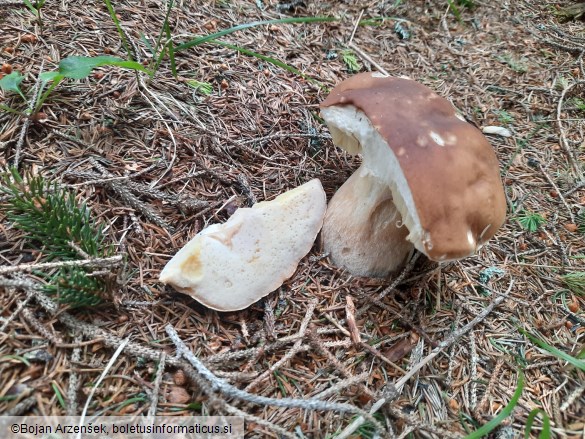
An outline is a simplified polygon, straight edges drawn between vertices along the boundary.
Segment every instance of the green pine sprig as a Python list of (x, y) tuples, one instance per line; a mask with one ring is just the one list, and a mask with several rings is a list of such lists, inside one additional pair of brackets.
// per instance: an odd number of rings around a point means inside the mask
[[(43, 261), (60, 260), (75, 260), (85, 257), (106, 257), (111, 255), (111, 248), (105, 244), (102, 226), (96, 224), (92, 217), (89, 209), (85, 203), (78, 203), (73, 194), (55, 183), (49, 182), (41, 176), (28, 175), (23, 178), (16, 169), (12, 168), (7, 172), (0, 175), (0, 192), (8, 196), (2, 207), (13, 227), (25, 233), (25, 239), (29, 246), (41, 251)], [(80, 267), (63, 268), (51, 275), (38, 273), (48, 281), (44, 288), (46, 293), (57, 298), (60, 302), (69, 304), (75, 307), (94, 305), (100, 302), (100, 298), (107, 289), (104, 281), (98, 277), (91, 276), (89, 271)]]

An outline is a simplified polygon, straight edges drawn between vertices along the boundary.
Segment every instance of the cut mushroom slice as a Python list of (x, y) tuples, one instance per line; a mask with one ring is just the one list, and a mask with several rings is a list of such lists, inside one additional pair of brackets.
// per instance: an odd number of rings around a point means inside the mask
[(260, 202), (249, 208), (240, 208), (223, 224), (214, 224), (201, 231), (178, 252), (166, 265), (160, 275), (160, 280), (170, 285), (178, 291), (188, 295), (210, 308), (220, 311), (236, 311), (247, 307), (278, 288), (287, 279), (293, 275), (300, 261), (310, 250), (322, 225), (326, 207), (326, 197), (319, 179), (314, 179), (269, 201)]
[(506, 203), (497, 158), (484, 135), (461, 117), (451, 103), (425, 86), (407, 78), (386, 77), (378, 74), (362, 73), (348, 79), (337, 85), (321, 105), (321, 114), (329, 127), (334, 143), (352, 154), (362, 154), (362, 165), (335, 194), (330, 202), (323, 225), (322, 238), (324, 248), (334, 263), (359, 276), (384, 277), (401, 268), (414, 247), (434, 261), (447, 261), (469, 256), (494, 235), (505, 219)]

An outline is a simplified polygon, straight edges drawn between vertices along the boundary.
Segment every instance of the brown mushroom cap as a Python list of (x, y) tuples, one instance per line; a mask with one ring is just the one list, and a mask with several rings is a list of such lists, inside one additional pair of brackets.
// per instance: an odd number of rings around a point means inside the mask
[(342, 132), (351, 138), (351, 134), (346, 132), (343, 122), (335, 123), (336, 116), (326, 115), (330, 108), (355, 109), (357, 118), (366, 117), (389, 147), (399, 166), (387, 172), (385, 163), (380, 163), (380, 153), (371, 154), (363, 139), (357, 139), (359, 146), (349, 141), (349, 152), (361, 152), (364, 156), (364, 164), (370, 168), (372, 173), (389, 184), (396, 204), (410, 233), (408, 239), (431, 259), (439, 261), (457, 259), (473, 254), (480, 245), (492, 237), (505, 220), (506, 205), (497, 159), (491, 146), (481, 132), (458, 115), (452, 104), (425, 86), (407, 78), (386, 77), (370, 73), (362, 73), (345, 80), (336, 87), (321, 105), (322, 113), (330, 126), (334, 140)]

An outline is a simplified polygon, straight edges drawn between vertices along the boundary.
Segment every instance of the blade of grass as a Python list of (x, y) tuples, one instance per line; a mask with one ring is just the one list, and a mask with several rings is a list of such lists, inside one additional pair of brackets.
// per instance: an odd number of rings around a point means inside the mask
[(582, 361), (548, 344), (539, 338), (528, 332), (522, 328), (518, 328), (519, 331), (535, 344), (555, 356), (571, 364), (581, 370), (585, 372), (585, 361)]
[(521, 371), (519, 374), (517, 387), (510, 401), (497, 416), (477, 430), (465, 437), (465, 439), (478, 439), (486, 435), (500, 425), (507, 417), (511, 415), (521, 396), (524, 386), (524, 376)]
[(30, 1), (31, 0), (23, 0), (23, 1), (26, 6), (35, 16), (36, 17), (38, 17), (38, 12), (37, 8), (34, 7)]
[(174, 5), (174, 0), (171, 0), (168, 5), (168, 6), (163, 22), (163, 26), (160, 31), (158, 36), (154, 50), (155, 55), (160, 49), (160, 45), (163, 37), (165, 33), (166, 27), (168, 25), (170, 13)]
[(527, 419), (525, 429), (525, 433), (524, 438), (529, 439), (531, 431), (532, 431), (532, 427), (536, 418), (540, 414), (542, 414), (543, 420), (543, 427), (538, 437), (540, 439), (550, 439), (550, 419), (545, 412), (541, 409), (533, 409), (530, 413)]
[(169, 24), (167, 19), (164, 24), (165, 31), (167, 38), (168, 42), (167, 47), (168, 45), (168, 51), (170, 62), (171, 71), (174, 78), (177, 78), (178, 76), (175, 59), (175, 55), (174, 44), (173, 44), (171, 32)]
[(17, 355), (7, 355), (0, 357), (0, 362), (2, 362), (8, 360), (16, 360), (21, 362), (27, 366), (30, 367), (31, 365), (29, 361), (25, 358), (21, 356)]
[(59, 403), (63, 409), (66, 409), (66, 404), (62, 394), (61, 393), (54, 381), (51, 385), (54, 391), (56, 396)]
[(148, 40), (148, 38), (142, 33), (140, 33), (140, 39), (145, 45), (149, 51), (153, 58), (156, 57), (156, 51)]
[(285, 69), (287, 71), (300, 76), (305, 79), (311, 82), (316, 84), (320, 84), (320, 82), (310, 77), (294, 67), (274, 58), (264, 55), (242, 47), (219, 41), (210, 41), (211, 44), (221, 45), (222, 46), (239, 52), (249, 56), (252, 56), (281, 68)]
[(112, 5), (110, 0), (104, 0), (110, 16), (114, 23), (120, 37), (125, 50), (130, 60), (133, 61), (134, 59), (124, 32), (121, 26), (120, 22)]
[(175, 52), (191, 48), (214, 40), (226, 35), (242, 30), (263, 25), (272, 24), (301, 23), (328, 22), (339, 20), (335, 17), (292, 17), (294, 18), (277, 19), (258, 21), (243, 24), (208, 35), (199, 37), (182, 44), (175, 47)]

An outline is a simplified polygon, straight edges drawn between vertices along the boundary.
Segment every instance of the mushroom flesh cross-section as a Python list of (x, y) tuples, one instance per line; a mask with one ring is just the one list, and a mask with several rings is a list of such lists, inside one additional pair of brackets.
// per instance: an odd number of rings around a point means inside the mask
[(223, 224), (214, 224), (201, 231), (178, 252), (167, 264), (160, 275), (160, 280), (172, 286), (178, 291), (189, 295), (208, 307), (221, 311), (236, 311), (247, 307), (281, 286), (284, 281), (293, 275), (300, 260), (309, 252), (322, 225), (326, 207), (326, 197), (319, 180), (314, 179), (269, 201), (260, 202), (249, 208), (240, 208)]

